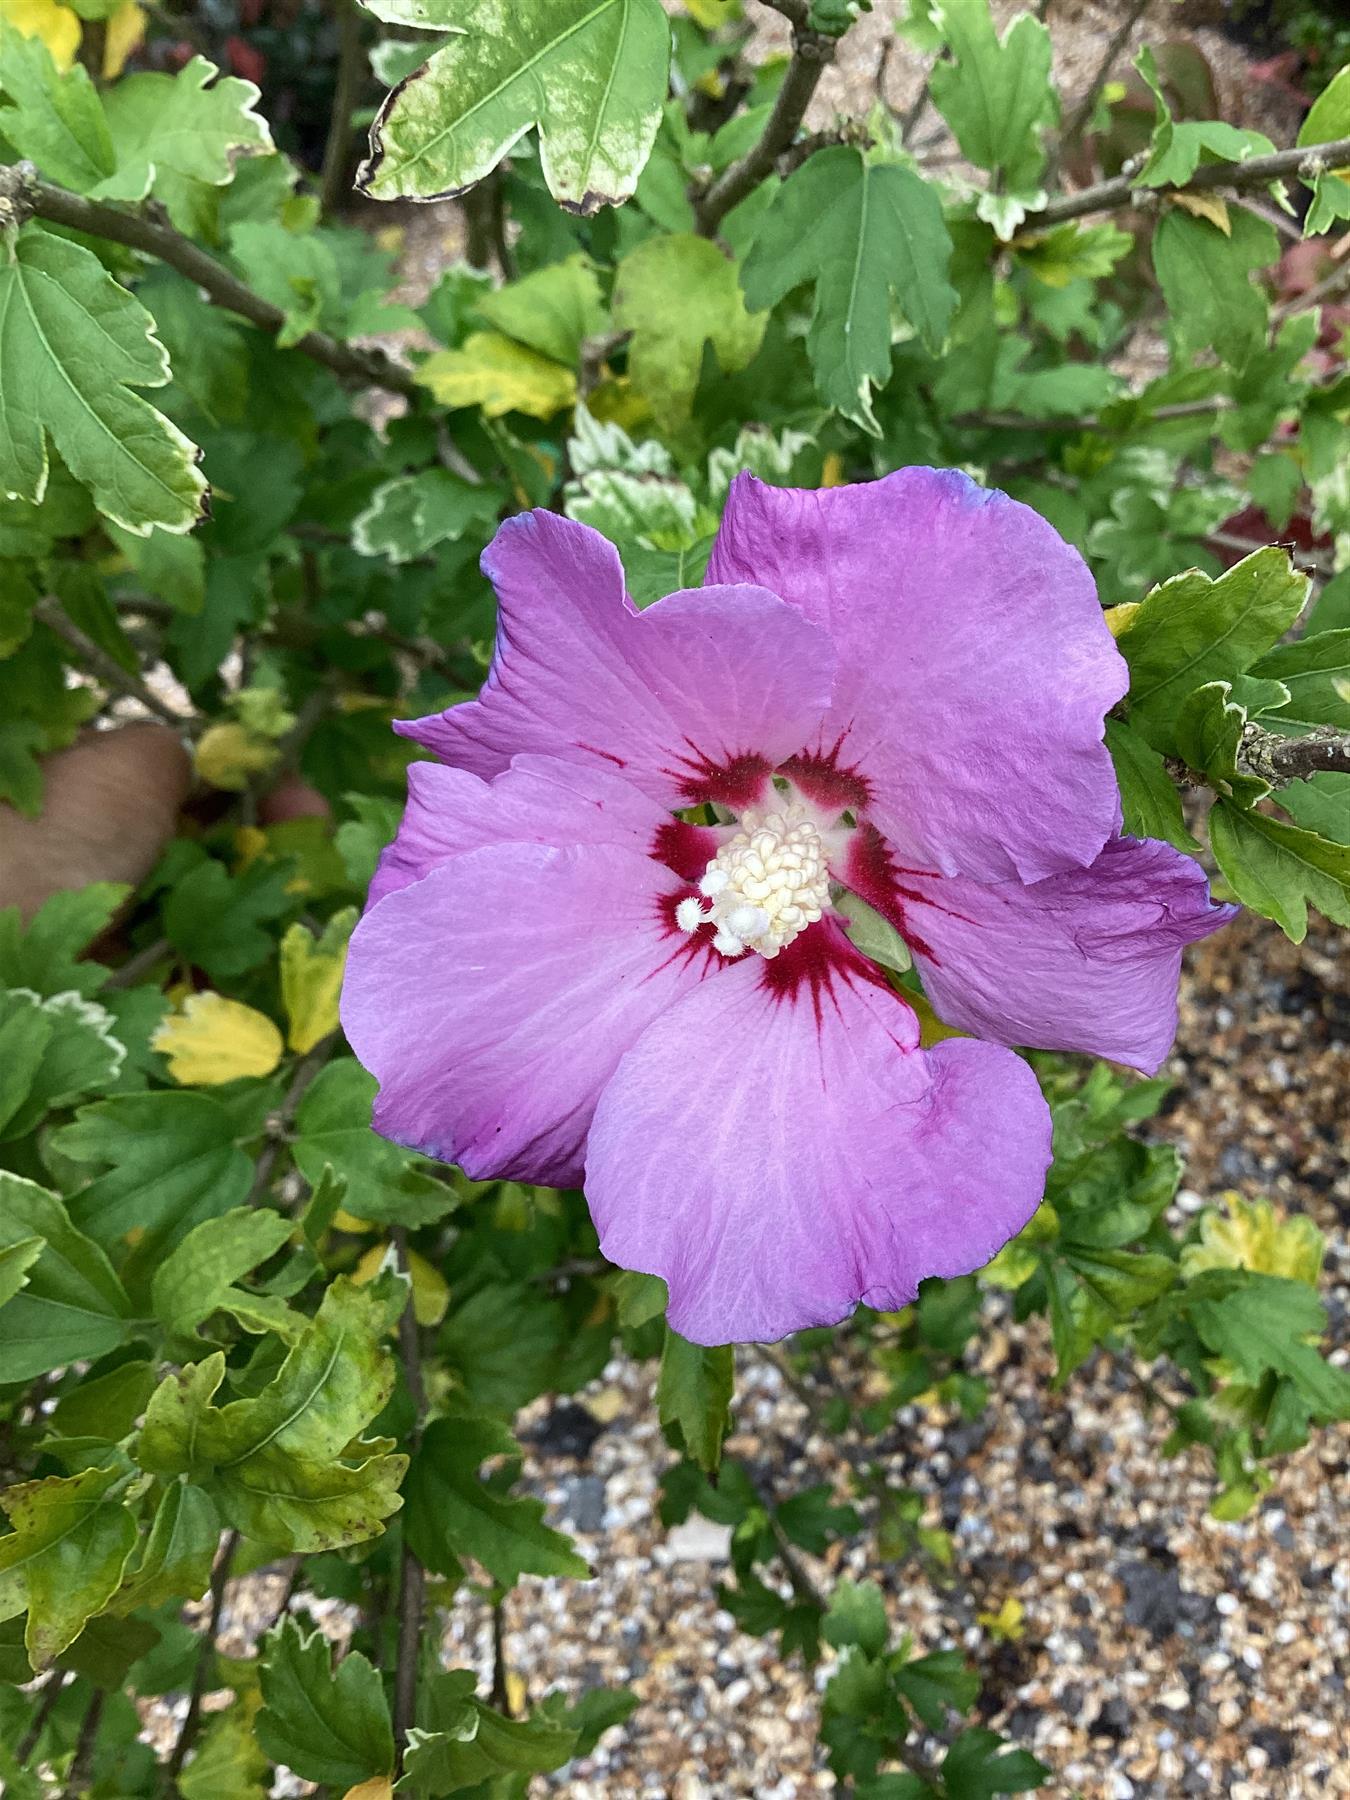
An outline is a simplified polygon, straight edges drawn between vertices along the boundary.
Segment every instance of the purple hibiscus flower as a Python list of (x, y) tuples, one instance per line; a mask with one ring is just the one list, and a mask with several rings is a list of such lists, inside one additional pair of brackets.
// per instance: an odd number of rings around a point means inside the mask
[[(668, 1282), (670, 1325), (696, 1342), (767, 1339), (842, 1318), (860, 1301), (890, 1309), (912, 1300), (921, 1278), (976, 1269), (1025, 1223), (1039, 1202), (1050, 1157), (1050, 1116), (1033, 1074), (1010, 1044), (1088, 1051), (1153, 1071), (1173, 1041), (1181, 948), (1227, 921), (1198, 866), (1166, 844), (1119, 836), (1119, 800), (1102, 721), (1128, 682), (1083, 561), (1036, 512), (953, 472), (911, 468), (866, 485), (818, 491), (771, 488), (744, 474), (734, 484), (704, 586), (635, 610), (615, 550), (592, 529), (541, 510), (505, 523), (482, 560), (501, 600), (496, 658), (480, 699), (398, 727), (441, 760), (413, 765), (405, 820), (380, 865), (349, 955), (342, 1018), (357, 1056), (379, 1078), (376, 1129), (472, 1175), (585, 1188), (606, 1256)], [(971, 1034), (921, 1048), (917, 1015), (852, 941), (831, 899), (847, 887), (902, 933), (940, 1017)]]

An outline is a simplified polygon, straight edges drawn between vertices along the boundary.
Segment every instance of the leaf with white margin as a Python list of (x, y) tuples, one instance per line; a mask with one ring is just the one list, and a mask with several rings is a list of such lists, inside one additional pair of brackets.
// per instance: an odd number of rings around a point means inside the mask
[(196, 467), (197, 447), (133, 389), (164, 386), (171, 376), (167, 354), (155, 334), (151, 315), (105, 270), (93, 252), (31, 224), (20, 233), (9, 260), (0, 264), (0, 340), (5, 346), (0, 378), (0, 465), (5, 494), (37, 505), (45, 494), (49, 468), (48, 437), (73, 475), (87, 486), (101, 513), (138, 536), (157, 526), (179, 533), (188, 531), (203, 514), (207, 485)]
[(430, 200), (461, 193), (488, 175), (528, 130), (538, 127), (542, 170), (550, 192), (560, 204), (584, 215), (630, 198), (652, 148), (668, 86), (670, 25), (658, 0), (372, 0), (367, 9), (389, 22), (456, 34), (388, 95), (370, 130), (371, 153), (358, 175), (357, 187), (376, 199)]

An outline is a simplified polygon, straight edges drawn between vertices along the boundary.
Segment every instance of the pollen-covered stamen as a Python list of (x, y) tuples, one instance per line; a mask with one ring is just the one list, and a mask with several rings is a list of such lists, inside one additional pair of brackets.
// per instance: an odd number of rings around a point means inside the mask
[(716, 927), (712, 945), (724, 956), (735, 957), (749, 948), (770, 959), (775, 956), (810, 924), (820, 919), (830, 897), (825, 845), (816, 825), (801, 805), (793, 802), (772, 811), (744, 811), (735, 835), (717, 852), (698, 885), (708, 905), (688, 897), (676, 908), (676, 923), (688, 933), (709, 922)]

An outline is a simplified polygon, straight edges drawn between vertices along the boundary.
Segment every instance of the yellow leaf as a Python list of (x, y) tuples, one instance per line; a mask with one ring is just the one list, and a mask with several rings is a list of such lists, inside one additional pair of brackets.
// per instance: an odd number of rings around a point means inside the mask
[(377, 1776), (349, 1789), (343, 1800), (392, 1800), (393, 1790), (391, 1778), (387, 1776)]
[(925, 1049), (947, 1038), (962, 1037), (968, 1034), (947, 1025), (939, 1019), (926, 997), (908, 989), (899, 989), (901, 997), (915, 1012), (919, 1020), (921, 1032), (921, 1046)]
[(576, 403), (577, 381), (574, 371), (497, 332), (473, 332), (459, 349), (435, 352), (417, 370), (417, 378), (443, 406), (454, 408), (478, 405), (486, 417), (497, 417), (514, 410), (545, 420)]
[(1007, 1596), (997, 1612), (979, 1612), (976, 1618), (992, 1637), (1001, 1642), (1014, 1642), (1021, 1638), (1024, 1630), (1025, 1606), (1013, 1596)]
[(339, 1000), (348, 942), (357, 919), (357, 909), (351, 906), (333, 917), (317, 940), (301, 922), (293, 923), (282, 938), (280, 949), (280, 979), (282, 996), (288, 1022), (287, 1042), (291, 1049), (304, 1054), (337, 1028)]
[(1130, 627), (1141, 603), (1135, 602), (1120, 604), (1106, 609), (1103, 616), (1113, 637), (1118, 638)]
[[(408, 1270), (411, 1282), (414, 1316), (420, 1326), (431, 1327), (440, 1323), (447, 1309), (450, 1296), (448, 1284), (438, 1270), (416, 1250), (410, 1249), (408, 1253)], [(391, 1244), (381, 1243), (373, 1246), (363, 1255), (353, 1271), (351, 1278), (356, 1285), (363, 1285), (375, 1278), (391, 1253)]]
[(1211, 1208), (1202, 1213), (1199, 1222), (1200, 1241), (1184, 1248), (1181, 1259), (1182, 1275), (1189, 1278), (1211, 1268), (1239, 1268), (1316, 1285), (1320, 1273), (1324, 1251), (1324, 1239), (1312, 1219), (1301, 1213), (1289, 1218), (1266, 1198), (1249, 1203), (1231, 1190), (1223, 1196), (1228, 1217)]
[(344, 1208), (339, 1207), (334, 1213), (331, 1223), (336, 1228), (354, 1235), (363, 1235), (377, 1228), (371, 1222), (353, 1215)]
[(124, 0), (107, 19), (102, 71), (104, 79), (113, 80), (121, 74), (129, 57), (139, 47), (146, 34), (147, 14), (134, 0)]
[(844, 462), (839, 452), (831, 451), (823, 458), (821, 482), (822, 487), (837, 487), (845, 484)]
[(278, 1064), (284, 1047), (277, 1026), (261, 1012), (212, 991), (189, 996), (179, 1011), (167, 1018), (151, 1038), (152, 1047), (167, 1056), (172, 1079), (184, 1085), (215, 1085), (242, 1078), (267, 1076)]
[(1231, 237), (1231, 224), (1226, 201), (1221, 196), (1201, 192), (1197, 193), (1176, 193), (1170, 196), (1172, 202), (1193, 216), (1202, 218), (1214, 225), (1226, 236)]
[(515, 1719), (520, 1717), (527, 1711), (528, 1692), (525, 1680), (519, 1673), (513, 1670), (507, 1670), (505, 1678), (505, 1686), (508, 1714)]
[(25, 37), (39, 37), (45, 45), (59, 70), (64, 72), (72, 66), (81, 40), (82, 30), (79, 17), (72, 9), (53, 0), (0, 0), (0, 28), (12, 27)]
[(686, 9), (698, 24), (706, 29), (712, 30), (723, 24), (737, 20), (742, 16), (742, 0), (685, 0)]
[(195, 750), (196, 771), (203, 781), (216, 788), (229, 791), (243, 791), (254, 777), (268, 770), (276, 762), (277, 752), (274, 744), (237, 722), (229, 721), (210, 725), (198, 741)]

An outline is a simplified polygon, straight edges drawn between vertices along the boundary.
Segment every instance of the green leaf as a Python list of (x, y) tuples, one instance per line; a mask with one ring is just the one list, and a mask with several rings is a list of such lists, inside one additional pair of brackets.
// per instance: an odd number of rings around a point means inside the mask
[(1097, 1300), (1118, 1318), (1125, 1318), (1160, 1297), (1177, 1279), (1177, 1264), (1164, 1254), (1123, 1249), (1097, 1249), (1078, 1244), (1065, 1244), (1063, 1251), (1064, 1259)]
[(254, 83), (230, 76), (217, 78), (219, 70), (202, 56), (195, 56), (175, 74), (136, 73), (110, 86), (102, 100), (116, 156), (116, 172), (95, 191), (104, 197), (141, 201), (150, 191), (162, 170), (214, 187), (231, 182), (239, 156), (265, 154), (274, 149), (267, 123), (253, 108), (260, 94)]
[(1294, 570), (1286, 552), (1274, 546), (1256, 551), (1215, 580), (1195, 569), (1176, 576), (1148, 593), (1116, 642), (1130, 667), (1129, 722), (1156, 751), (1179, 755), (1175, 721), (1181, 703), (1192, 690), (1211, 681), (1234, 680), (1271, 647), (1298, 617), (1307, 595), (1309, 577)]
[(369, 10), (391, 22), (457, 33), (387, 97), (370, 131), (371, 153), (358, 175), (358, 189), (377, 199), (443, 197), (462, 192), (488, 175), (526, 131), (538, 127), (540, 165), (550, 193), (561, 204), (584, 215), (631, 197), (659, 127), (668, 81), (671, 29), (658, 0), (513, 0), (508, 13), (499, 0), (369, 0)]
[(1106, 742), (1112, 756), (1121, 793), (1124, 832), (1131, 836), (1162, 839), (1191, 854), (1200, 848), (1184, 822), (1178, 790), (1168, 774), (1164, 759), (1126, 722), (1109, 716), (1106, 721)]
[(484, 485), (474, 486), (445, 469), (434, 468), (392, 479), (376, 489), (369, 504), (352, 524), (352, 544), (364, 556), (383, 556), (396, 566), (422, 557), (440, 543), (456, 540), (472, 527), (490, 527), (502, 498), (498, 489)]
[(920, 1719), (932, 1732), (945, 1730), (950, 1713), (965, 1714), (979, 1695), (981, 1683), (978, 1673), (965, 1662), (959, 1651), (947, 1650), (909, 1659), (896, 1670), (894, 1676), (895, 1686), (913, 1708)]
[(908, 947), (898, 932), (880, 913), (853, 894), (845, 892), (838, 901), (838, 910), (848, 922), (845, 928), (852, 942), (863, 955), (892, 970), (903, 972), (912, 967), (912, 958)]
[(1238, 771), (1237, 758), (1247, 720), (1247, 709), (1232, 699), (1232, 683), (1221, 681), (1203, 684), (1189, 694), (1176, 712), (1175, 731), (1179, 754), (1191, 769), (1203, 775), (1218, 792), (1246, 807), (1269, 793), (1269, 783)]
[(370, 1127), (371, 1107), (377, 1084), (353, 1058), (345, 1057), (330, 1063), (309, 1086), (296, 1113), (293, 1152), (296, 1164), (310, 1184), (317, 1187), (329, 1167), (347, 1185), (346, 1208), (359, 1218), (387, 1219), (393, 1190), (411, 1160), (408, 1152), (375, 1133)]
[(1227, 801), (1219, 801), (1209, 815), (1210, 846), (1220, 869), (1242, 903), (1276, 922), (1292, 941), (1301, 943), (1307, 931), (1307, 906), (1312, 904), (1330, 920), (1350, 927), (1350, 846), (1334, 843), (1256, 811), (1242, 811)]
[(443, 1574), (455, 1573), (459, 1556), (473, 1556), (503, 1586), (511, 1586), (524, 1574), (588, 1577), (590, 1569), (565, 1536), (545, 1525), (543, 1502), (502, 1493), (497, 1483), (479, 1478), (482, 1463), (495, 1456), (519, 1457), (519, 1448), (507, 1427), (481, 1414), (457, 1411), (430, 1423), (413, 1458), (405, 1487), (405, 1534), (415, 1553), (428, 1568)]
[(42, 1240), (42, 1254), (26, 1266), (27, 1281), (0, 1309), (0, 1383), (24, 1381), (76, 1361), (97, 1358), (125, 1342), (131, 1331), (129, 1298), (99, 1246), (73, 1227), (62, 1201), (35, 1184), (15, 1174), (0, 1172), (0, 1250)]
[(113, 1602), (113, 1611), (124, 1614), (141, 1607), (153, 1607), (200, 1597), (208, 1588), (220, 1539), (220, 1519), (212, 1499), (202, 1489), (184, 1481), (172, 1481), (163, 1491), (139, 1560)]
[(127, 1480), (122, 1469), (89, 1468), (72, 1477), (25, 1482), (0, 1491), (0, 1502), (14, 1529), (0, 1541), (0, 1618), (10, 1618), (27, 1608), (26, 1647), (34, 1673), (41, 1673), (79, 1634), (90, 1617), (102, 1611), (117, 1588), (135, 1540), (134, 1518), (115, 1493)]
[(522, 1775), (559, 1768), (574, 1755), (578, 1732), (547, 1713), (525, 1720), (508, 1720), (476, 1698), (476, 1678), (471, 1670), (457, 1670), (435, 1676), (422, 1690), (417, 1725), (409, 1732), (404, 1779), (413, 1795), (434, 1797), (451, 1794), (503, 1775)]
[(1350, 843), (1350, 772), (1323, 771), (1305, 780), (1293, 782), (1281, 789), (1278, 803), (1301, 826), (1337, 843)]
[(290, 1220), (271, 1210), (241, 1207), (196, 1225), (155, 1270), (151, 1287), (153, 1311), (174, 1333), (190, 1334), (220, 1305), (234, 1282), (271, 1257), (289, 1239), (294, 1228)]
[(907, 167), (869, 162), (857, 149), (839, 146), (816, 153), (784, 183), (760, 224), (741, 277), (750, 306), (767, 309), (803, 283), (814, 285), (815, 299), (807, 345), (820, 394), (829, 404), (874, 434), (879, 430), (870, 404), (873, 384), (884, 386), (890, 376), (892, 347), (891, 294), (923, 343), (935, 355), (942, 347), (959, 297), (949, 279), (952, 245), (936, 189)]
[(43, 1000), (28, 989), (0, 990), (0, 1140), (22, 1137), (37, 1127), (48, 1113), (113, 1083), (125, 1058), (125, 1048), (111, 1032), (115, 1021), (105, 1008), (72, 992)]
[(253, 1165), (237, 1146), (235, 1120), (226, 1105), (214, 1096), (185, 1090), (116, 1096), (81, 1108), (74, 1121), (54, 1135), (57, 1149), (77, 1162), (104, 1165), (106, 1169), (70, 1199), (71, 1219), (108, 1251), (133, 1236), (136, 1265), (150, 1269), (196, 1225), (244, 1203), (251, 1185)]
[(116, 160), (98, 93), (86, 69), (78, 63), (64, 73), (59, 73), (43, 40), (11, 28), (0, 29), (0, 90), (8, 104), (0, 108), (0, 134), (19, 156), (35, 162), (46, 178), (82, 193), (87, 192), (113, 171)]
[(951, 127), (966, 158), (995, 177), (991, 190), (981, 196), (977, 212), (1005, 238), (1011, 237), (1029, 207), (1042, 202), (1040, 182), (1046, 165), (1040, 130), (1059, 119), (1059, 102), (1051, 80), (1051, 39), (1046, 26), (1028, 13), (1019, 13), (1000, 42), (986, 0), (941, 0), (932, 9), (952, 56), (937, 63), (930, 74), (930, 90), (934, 104)]
[(1266, 717), (1274, 728), (1301, 731), (1327, 724), (1350, 731), (1350, 628), (1317, 632), (1292, 643), (1279, 645), (1260, 660), (1251, 670), (1252, 676), (1283, 682), (1291, 692), (1287, 704), (1269, 710)]
[[(1297, 143), (1301, 148), (1350, 136), (1350, 64), (1336, 74), (1313, 103), (1299, 131)], [(1312, 203), (1304, 223), (1305, 234), (1311, 235), (1324, 232), (1340, 220), (1350, 219), (1350, 169), (1320, 171), (1314, 178)]]
[(290, 871), (258, 864), (233, 876), (215, 859), (205, 858), (176, 883), (163, 906), (162, 920), (166, 937), (185, 959), (203, 969), (215, 980), (227, 980), (254, 967), (274, 952), (274, 941), (263, 926), (290, 908), (287, 886)]
[(1190, 181), (1206, 154), (1212, 159), (1239, 162), (1254, 154), (1272, 152), (1276, 146), (1261, 132), (1240, 129), (1222, 121), (1175, 121), (1161, 87), (1152, 50), (1145, 45), (1136, 59), (1136, 66), (1155, 99), (1156, 116), (1147, 162), (1133, 179), (1141, 186), (1183, 185)]
[(715, 1471), (720, 1460), (722, 1441), (729, 1424), (729, 1411), (734, 1389), (734, 1362), (732, 1346), (707, 1347), (691, 1343), (667, 1326), (657, 1388), (657, 1407), (662, 1426), (677, 1425), (688, 1453), (704, 1471)]
[(1223, 361), (1240, 370), (1266, 343), (1268, 300), (1252, 279), (1253, 271), (1270, 267), (1279, 257), (1279, 244), (1274, 228), (1244, 208), (1231, 208), (1227, 235), (1209, 220), (1197, 218), (1173, 205), (1167, 209), (1154, 231), (1153, 262), (1179, 345), (1193, 352), (1212, 348)]
[(25, 927), (16, 907), (0, 910), (0, 981), (8, 986), (27, 988), (47, 997), (67, 992), (92, 993), (106, 978), (108, 971), (82, 957), (89, 944), (103, 931), (130, 890), (119, 884), (102, 883), (54, 894)]
[(579, 253), (477, 297), (474, 310), (493, 329), (558, 362), (579, 367), (584, 341), (604, 331), (608, 322), (595, 269)]
[(0, 436), (5, 443), (4, 492), (36, 504), (43, 499), (48, 477), (48, 437), (73, 475), (87, 486), (100, 512), (139, 536), (157, 525), (174, 532), (187, 532), (202, 514), (207, 485), (196, 468), (196, 449), (185, 436), (132, 389), (161, 386), (169, 379), (169, 361), (146, 310), (108, 274), (94, 254), (80, 245), (31, 225), (24, 227), (8, 258), (0, 263), (0, 327), (6, 347), (4, 380), (0, 387)]
[[(19, 1239), (0, 1248), (0, 1307), (15, 1296), (27, 1283), (27, 1272), (42, 1254), (45, 1240), (36, 1236)], [(4, 1321), (0, 1321), (0, 1342), (4, 1341)]]
[(1110, 274), (1116, 265), (1134, 247), (1134, 236), (1109, 223), (1086, 226), (1077, 221), (1068, 221), (1044, 231), (1030, 231), (1018, 237), (1011, 247), (1020, 265), (1026, 268), (1044, 285), (1060, 290), (1079, 280), (1098, 280)]
[(295, 1620), (285, 1616), (264, 1639), (260, 1654), (259, 1675), (264, 1704), (256, 1719), (257, 1740), (270, 1758), (309, 1781), (330, 1784), (341, 1791), (394, 1770), (394, 1744), (392, 1726), (380, 1676), (364, 1655), (350, 1651), (333, 1670), (331, 1645), (318, 1630), (306, 1637)]
[(989, 1800), (992, 1795), (1024, 1792), (1039, 1787), (1050, 1778), (1051, 1771), (1027, 1751), (1012, 1747), (995, 1732), (982, 1727), (972, 1727), (961, 1733), (951, 1746), (942, 1764), (942, 1775), (949, 1800)]
[(754, 356), (763, 337), (766, 319), (747, 312), (735, 266), (713, 243), (688, 233), (650, 238), (622, 260), (617, 271), (613, 299), (613, 316), (617, 328), (631, 332), (627, 368), (634, 389), (647, 400), (660, 427), (676, 432), (689, 421), (706, 345), (711, 344), (724, 374), (744, 368)]
[(266, 1800), (271, 1791), (271, 1770), (257, 1742), (253, 1722), (258, 1696), (248, 1696), (223, 1712), (212, 1716), (190, 1761), (176, 1782), (183, 1800)]
[(1246, 1380), (1256, 1385), (1272, 1370), (1292, 1380), (1314, 1414), (1325, 1422), (1350, 1416), (1350, 1374), (1326, 1362), (1305, 1338), (1320, 1336), (1326, 1325), (1326, 1311), (1313, 1288), (1301, 1281), (1244, 1271), (1242, 1278), (1217, 1297), (1194, 1300), (1189, 1307), (1190, 1318), (1211, 1350), (1234, 1364)]
[(856, 1583), (843, 1577), (834, 1589), (821, 1629), (822, 1637), (836, 1649), (855, 1644), (869, 1657), (878, 1657), (885, 1649), (889, 1636), (883, 1593), (874, 1581)]

